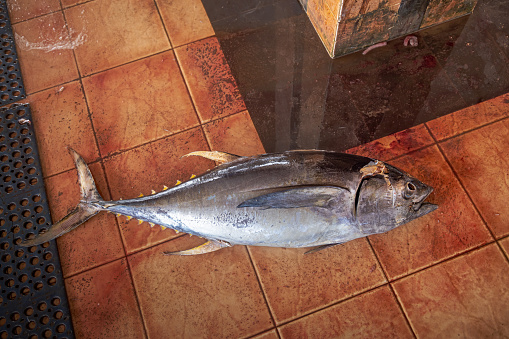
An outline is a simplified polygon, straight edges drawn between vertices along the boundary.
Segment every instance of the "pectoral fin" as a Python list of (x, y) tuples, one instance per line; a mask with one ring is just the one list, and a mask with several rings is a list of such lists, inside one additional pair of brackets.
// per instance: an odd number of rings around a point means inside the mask
[(227, 242), (218, 240), (209, 240), (203, 244), (193, 248), (187, 250), (172, 252), (164, 252), (165, 255), (192, 255), (203, 254), (213, 252), (226, 247), (231, 247), (232, 245)]
[(245, 207), (258, 207), (266, 209), (271, 208), (286, 208), (317, 207), (328, 207), (332, 200), (334, 200), (345, 188), (330, 186), (315, 186), (313, 187), (304, 187), (294, 188), (272, 193), (262, 195), (245, 201), (237, 206), (238, 208)]
[(206, 158), (210, 160), (216, 161), (220, 163), (225, 163), (230, 162), (239, 158), (241, 157), (239, 156), (223, 152), (215, 151), (196, 151), (187, 154), (181, 157), (196, 156), (200, 156)]

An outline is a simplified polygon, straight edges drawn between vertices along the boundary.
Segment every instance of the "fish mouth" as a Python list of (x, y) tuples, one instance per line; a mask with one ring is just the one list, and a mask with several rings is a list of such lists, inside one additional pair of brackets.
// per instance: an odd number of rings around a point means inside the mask
[(418, 211), (422, 208), (421, 207), (426, 209), (426, 210), (430, 208), (430, 206), (434, 206), (435, 207), (431, 210), (425, 213), (426, 214), (434, 210), (439, 206), (437, 205), (426, 202), (425, 201), (426, 198), (433, 192), (433, 188), (431, 187), (430, 186), (428, 192), (426, 192), (419, 201), (412, 204), (412, 206), (413, 210), (417, 212)]

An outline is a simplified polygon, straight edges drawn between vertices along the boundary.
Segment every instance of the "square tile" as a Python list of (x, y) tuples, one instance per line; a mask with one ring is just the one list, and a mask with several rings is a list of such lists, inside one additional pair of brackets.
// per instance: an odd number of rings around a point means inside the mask
[(78, 66), (82, 75), (86, 75), (103, 70), (169, 49), (170, 45), (156, 7), (153, 0), (141, 0), (132, 2), (120, 0), (97, 0), (72, 7), (64, 10), (69, 28), (72, 32), (84, 34), (83, 43), (75, 48), (75, 52)]
[(509, 208), (506, 202), (509, 198), (509, 192), (507, 184), (509, 175), (506, 152), (509, 141), (509, 118), (495, 123), (446, 141), (440, 144), (444, 152), (488, 226), (497, 238), (509, 234)]
[(7, 0), (7, 8), (8, 6), (10, 20), (12, 24), (46, 14), (56, 11), (61, 9), (59, 0), (40, 0), (36, 1), (28, 0)]
[(199, 124), (198, 118), (192, 104), (173, 52), (169, 51), (84, 78), (83, 83), (96, 133), (100, 150), (103, 156), (155, 140)]
[(401, 226), (387, 233), (369, 236), (370, 240), (375, 251), (389, 278), (393, 279), (403, 276), (492, 240), (491, 236), (454, 174), (436, 146), (432, 146), (391, 161), (391, 164), (405, 171), (425, 183), (433, 187), (434, 191), (427, 200), (438, 205), (438, 209), (431, 213)]
[(144, 326), (139, 309), (127, 263), (124, 258), (80, 274), (65, 280), (66, 290), (69, 301), (75, 336), (83, 338), (145, 338)]
[[(103, 212), (95, 216), (82, 225), (57, 239), (59, 254), (64, 276), (67, 277), (83, 271), (117, 259), (125, 255), (118, 227), (114, 216)], [(74, 209), (80, 199), (80, 189), (76, 169), (45, 179), (45, 185), (52, 217), (54, 222), (58, 221)], [(105, 200), (109, 200), (108, 188), (100, 162), (90, 165), (90, 169), (96, 181), (96, 185), (100, 193)]]
[(216, 120), (203, 126), (205, 134), (207, 138), (212, 150), (220, 151), (243, 156), (247, 156), (261, 154), (265, 153), (263, 146), (247, 110), (243, 112), (227, 117)]
[(277, 324), (291, 320), (310, 312), (325, 307), (341, 300), (375, 287), (384, 283), (385, 279), (376, 259), (367, 241), (363, 238), (330, 248), (319, 251), (308, 255), (304, 254), (309, 248), (295, 249), (260, 247), (248, 247), (270, 307)]
[(425, 126), (421, 124), (415, 127), (410, 128), (376, 140), (353, 148), (346, 151), (346, 153), (369, 157), (384, 161), (389, 160), (427, 146), (431, 145), (434, 141)]
[(176, 49), (175, 51), (194, 103), (202, 122), (206, 122), (210, 120), (215, 119), (236, 113), (246, 109), (245, 105), (229, 66), (225, 58), (218, 41), (216, 38), (208, 38)]
[(13, 30), (15, 35), (16, 47), (26, 92), (31, 93), (35, 92), (73, 80), (78, 78), (78, 72), (72, 50), (75, 46), (79, 39), (78, 35), (69, 36), (62, 12), (61, 11), (13, 25)]
[(166, 256), (162, 252), (180, 250), (196, 246), (204, 240), (197, 237), (184, 236), (133, 255), (128, 257), (142, 313), (147, 327), (148, 336), (154, 338), (177, 338), (181, 337), (198, 338), (247, 337), (273, 327), (271, 319), (245, 246), (236, 246), (208, 254), (193, 256)]
[[(181, 156), (194, 151), (209, 150), (201, 128), (196, 128), (122, 153), (104, 160), (104, 165), (111, 191), (114, 200), (138, 197), (140, 193), (150, 196), (152, 188), (158, 192), (162, 190), (164, 185), (171, 187), (179, 180), (184, 182), (193, 174), (199, 174), (214, 166), (214, 162), (198, 157), (192, 157), (180, 159)], [(151, 228), (147, 222), (138, 226), (138, 221), (133, 219), (128, 222), (124, 216), (118, 218), (123, 239), (128, 253), (134, 252), (179, 236), (174, 231), (167, 229), (163, 230), (157, 226)]]
[(509, 336), (507, 304), (509, 303), (509, 264), (496, 245), (492, 244), (481, 249), (397, 281), (393, 285), (417, 337), (436, 338), (468, 337), (473, 338), (482, 338), (505, 337)]
[(398, 337), (409, 338), (413, 335), (395, 298), (388, 286), (385, 285), (372, 291), (367, 292), (341, 303), (312, 314), (280, 327), (281, 338), (394, 338)]
[(31, 106), (32, 116), (37, 138), (43, 172), (46, 177), (74, 168), (72, 157), (68, 155), (67, 147), (70, 146), (83, 156), (88, 163), (95, 161), (99, 156), (93, 131), (82, 89), (79, 82), (74, 82), (50, 89), (31, 95), (27, 99)]
[(463, 109), (444, 116), (426, 123), (434, 137), (438, 140), (449, 138), (505, 117), (509, 117), (509, 94), (505, 94), (493, 99)]
[(214, 31), (211, 25), (206, 12), (200, 0), (175, 1), (171, 0), (156, 0), (159, 9), (165, 26), (173, 46), (176, 47), (214, 35)]
[[(90, 0), (61, 0), (62, 7), (64, 8), (80, 4), (81, 3), (82, 3), (90, 1)], [(93, 1), (95, 0), (92, 0)]]

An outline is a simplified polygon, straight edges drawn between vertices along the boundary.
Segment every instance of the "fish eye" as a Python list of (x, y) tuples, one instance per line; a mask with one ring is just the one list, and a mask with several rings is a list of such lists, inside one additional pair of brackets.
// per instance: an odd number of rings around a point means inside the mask
[(412, 198), (412, 197), (416, 191), (417, 188), (416, 187), (413, 183), (409, 182), (407, 184), (406, 182), (405, 188), (403, 193), (403, 197), (406, 199), (408, 199)]

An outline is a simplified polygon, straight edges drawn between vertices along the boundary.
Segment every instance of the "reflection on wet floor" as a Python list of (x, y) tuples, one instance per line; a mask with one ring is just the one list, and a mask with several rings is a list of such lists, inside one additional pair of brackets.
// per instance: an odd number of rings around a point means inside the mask
[(419, 39), (418, 47), (403, 47), (403, 37), (388, 42), (387, 46), (373, 50), (364, 56), (359, 52), (335, 59), (330, 58), (304, 11), (297, 0), (268, 0), (235, 2), (228, 0), (202, 0), (264, 146), (267, 152), (304, 148), (316, 148), (341, 151), (405, 129), (500, 95), (509, 91), (509, 33), (509, 2), (480, 1), (472, 14), (416, 33)]

